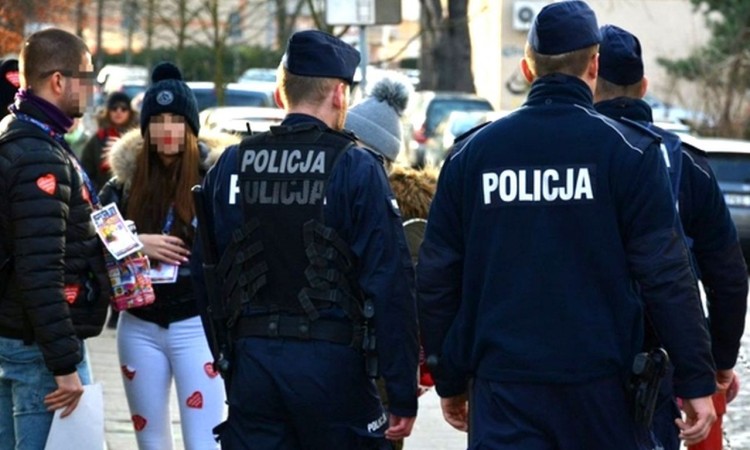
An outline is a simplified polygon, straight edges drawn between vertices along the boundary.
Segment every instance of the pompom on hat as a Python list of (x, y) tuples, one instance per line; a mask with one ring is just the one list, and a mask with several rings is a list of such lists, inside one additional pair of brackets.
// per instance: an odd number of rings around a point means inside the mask
[(402, 126), (400, 118), (407, 106), (412, 89), (411, 85), (406, 77), (401, 77), (394, 73), (386, 76), (373, 84), (368, 97), (351, 108), (348, 113), (345, 124), (345, 128), (353, 132), (365, 145), (381, 154), (390, 161), (395, 161), (402, 144)]
[(197, 136), (200, 130), (198, 106), (194, 93), (183, 80), (182, 73), (174, 64), (167, 62), (162, 62), (154, 68), (151, 76), (152, 84), (145, 93), (143, 100), (140, 119), (141, 123), (141, 133), (145, 134), (152, 116), (164, 113), (170, 113), (184, 117), (187, 124)]

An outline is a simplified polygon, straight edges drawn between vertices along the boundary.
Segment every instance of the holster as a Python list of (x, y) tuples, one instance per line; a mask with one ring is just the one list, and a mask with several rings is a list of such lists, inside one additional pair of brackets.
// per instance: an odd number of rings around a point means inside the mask
[(649, 428), (651, 427), (652, 422), (661, 383), (666, 373), (669, 362), (669, 358), (667, 352), (662, 348), (655, 348), (647, 352), (643, 352), (636, 355), (633, 362), (631, 378), (629, 387), (631, 392), (632, 398), (634, 419), (637, 424)]

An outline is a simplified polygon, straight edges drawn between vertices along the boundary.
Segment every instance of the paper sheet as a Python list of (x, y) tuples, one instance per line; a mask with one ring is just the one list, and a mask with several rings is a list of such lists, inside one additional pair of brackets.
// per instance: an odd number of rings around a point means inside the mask
[(104, 420), (103, 393), (101, 384), (84, 385), (84, 393), (81, 398), (78, 405), (72, 414), (63, 419), (59, 418), (64, 409), (59, 409), (55, 411), (53, 420), (48, 437), (45, 450), (68, 450), (72, 448), (79, 450), (104, 450)]

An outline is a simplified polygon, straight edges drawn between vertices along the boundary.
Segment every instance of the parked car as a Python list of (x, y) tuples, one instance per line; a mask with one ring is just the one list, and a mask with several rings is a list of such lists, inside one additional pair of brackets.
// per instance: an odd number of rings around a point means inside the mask
[(684, 141), (707, 152), (709, 163), (714, 172), (733, 220), (735, 224), (746, 261), (750, 264), (750, 141), (716, 138), (681, 136)]
[(416, 91), (409, 101), (409, 105), (405, 114), (407, 121), (405, 136), (406, 143), (405, 156), (408, 163), (415, 167), (421, 167), (427, 164), (439, 165), (443, 157), (437, 152), (428, 153), (426, 143), (436, 135), (438, 125), (442, 122), (454, 111), (492, 111), (493, 107), (486, 99), (473, 94), (454, 92), (424, 91)]
[[(265, 89), (256, 89), (251, 86), (239, 83), (229, 83), (226, 87), (224, 93), (224, 106), (246, 106), (269, 107), (276, 107), (273, 97), (273, 91)], [(218, 106), (218, 102), (215, 89), (213, 82), (187, 82), (188, 87), (190, 87), (196, 97), (199, 111), (212, 107)]]
[(426, 159), (430, 161), (437, 161), (436, 165), (441, 165), (456, 138), (477, 126), (484, 123), (494, 121), (512, 112), (507, 110), (500, 111), (452, 111), (445, 120), (438, 125), (434, 137), (429, 139), (425, 144), (426, 150)]
[(112, 92), (121, 91), (123, 85), (136, 83), (146, 85), (149, 81), (149, 71), (145, 66), (133, 65), (109, 64), (103, 67), (97, 74), (97, 83), (101, 86), (101, 90), (105, 96)]
[(651, 108), (654, 121), (680, 123), (696, 126), (708, 122), (706, 115), (700, 112), (690, 110), (675, 106), (661, 100), (647, 92), (643, 99)]
[(275, 107), (236, 107), (229, 106), (225, 107), (211, 107), (200, 112), (199, 119), (202, 128), (241, 135), (245, 136), (248, 135), (248, 124), (252, 133), (267, 131), (273, 125), (279, 124), (283, 119), (285, 115), (285, 111)]

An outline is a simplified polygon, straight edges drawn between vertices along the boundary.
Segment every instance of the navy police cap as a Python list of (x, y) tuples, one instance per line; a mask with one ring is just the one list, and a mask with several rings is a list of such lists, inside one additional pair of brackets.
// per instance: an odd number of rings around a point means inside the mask
[(624, 86), (635, 84), (643, 78), (644, 72), (640, 43), (637, 37), (627, 31), (612, 25), (606, 25), (601, 28), (602, 39), (599, 51), (599, 77), (617, 85)]
[(536, 53), (544, 55), (556, 55), (570, 52), (598, 44), (601, 38), (599, 29), (594, 11), (584, 1), (572, 0), (553, 3), (546, 6), (539, 12), (534, 21), (528, 35), (528, 43)]
[(293, 34), (289, 40), (283, 62), (285, 68), (293, 74), (302, 76), (315, 77), (336, 78), (344, 80), (352, 85), (355, 71), (360, 61), (360, 54), (354, 47), (327, 33), (317, 30), (305, 30)]

